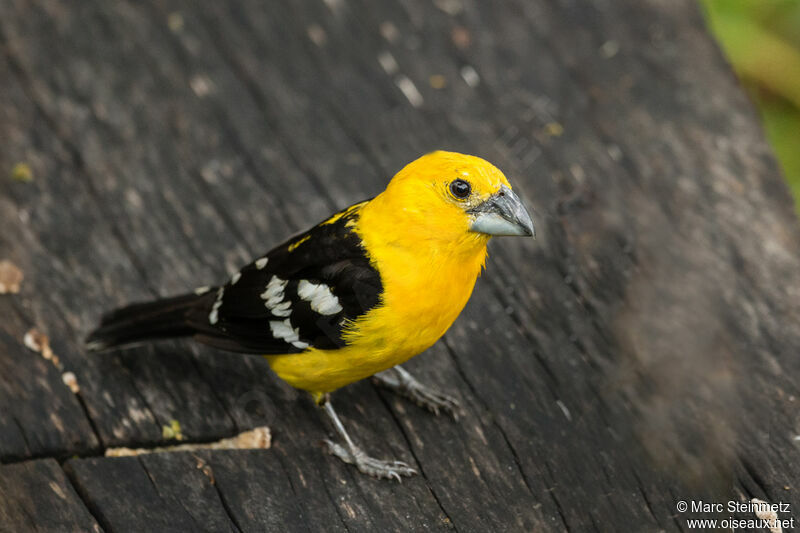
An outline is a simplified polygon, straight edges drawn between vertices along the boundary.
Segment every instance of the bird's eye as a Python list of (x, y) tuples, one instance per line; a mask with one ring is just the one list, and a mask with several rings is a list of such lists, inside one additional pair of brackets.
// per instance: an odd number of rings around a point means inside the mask
[(456, 179), (450, 183), (450, 191), (453, 195), (455, 197), (459, 199), (465, 199), (470, 195), (471, 191), (471, 185), (466, 181), (462, 179)]

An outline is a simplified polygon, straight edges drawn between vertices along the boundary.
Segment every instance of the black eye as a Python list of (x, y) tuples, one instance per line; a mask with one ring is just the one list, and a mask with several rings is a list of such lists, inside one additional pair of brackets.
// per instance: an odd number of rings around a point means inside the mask
[(471, 185), (467, 181), (460, 179), (456, 179), (450, 183), (450, 191), (456, 198), (463, 199), (467, 198), (471, 192)]

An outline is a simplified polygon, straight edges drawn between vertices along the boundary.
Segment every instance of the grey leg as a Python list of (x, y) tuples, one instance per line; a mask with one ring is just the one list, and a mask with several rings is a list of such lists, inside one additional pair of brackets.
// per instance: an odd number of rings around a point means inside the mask
[(353, 442), (336, 413), (329, 399), (326, 398), (322, 405), (331, 422), (339, 435), (344, 441), (344, 446), (328, 439), (323, 440), (327, 452), (337, 457), (346, 463), (354, 465), (363, 473), (378, 478), (402, 480), (401, 476), (409, 476), (417, 474), (416, 470), (404, 462), (400, 461), (384, 461), (370, 457)]
[(457, 420), (460, 409), (460, 404), (454, 397), (441, 393), (434, 389), (421, 383), (399, 365), (373, 376), (373, 380), (378, 384), (389, 389), (438, 415), (440, 410), (449, 414)]

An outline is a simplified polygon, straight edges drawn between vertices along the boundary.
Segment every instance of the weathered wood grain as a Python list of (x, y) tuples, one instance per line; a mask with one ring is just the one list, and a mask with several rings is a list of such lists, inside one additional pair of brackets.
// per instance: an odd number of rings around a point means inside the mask
[(12, 533), (23, 531), (98, 532), (102, 530), (84, 505), (55, 460), (46, 459), (17, 464), (0, 466), (0, 531)]
[[(229, 2), (8, 2), (0, 4), (0, 170), (24, 160), (34, 170), (31, 184), (0, 179), (0, 256), (14, 261), (26, 272), (20, 295), (0, 296), (0, 461), (98, 454), (105, 446), (162, 444), (162, 426), (176, 418), (188, 440), (208, 441), (266, 423), (275, 431), (274, 449), (255, 452), (207, 452), (121, 459), (70, 459), (64, 467), (100, 526), (112, 530), (636, 530), (682, 530), (687, 516), (674, 511), (678, 499), (728, 500), (755, 497), (800, 505), (796, 494), (800, 325), (800, 235), (789, 197), (751, 107), (712, 41), (693, 2), (427, 1)], [(80, 343), (104, 308), (220, 281), (247, 260), (340, 207), (376, 194), (404, 163), (436, 147), (475, 153), (498, 163), (534, 210), (539, 239), (492, 242), (487, 269), (463, 315), (442, 342), (408, 366), (423, 379), (455, 393), (466, 406), (459, 423), (433, 417), (365, 381), (334, 396), (347, 425), (370, 452), (413, 462), (424, 474), (399, 486), (368, 479), (318, 452), (325, 427), (310, 401), (271, 378), (265, 362), (174, 342), (89, 358)], [(63, 385), (59, 369), (22, 346), (22, 335), (32, 325), (46, 331), (66, 370), (75, 372), (82, 391), (76, 396)], [(214, 475), (197, 468), (199, 457)]]

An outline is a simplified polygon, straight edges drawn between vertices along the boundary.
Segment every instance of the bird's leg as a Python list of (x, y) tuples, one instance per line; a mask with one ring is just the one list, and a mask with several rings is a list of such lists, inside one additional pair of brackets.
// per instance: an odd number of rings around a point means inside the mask
[(323, 443), (328, 453), (337, 457), (346, 463), (354, 465), (363, 473), (378, 478), (395, 479), (401, 482), (401, 476), (409, 476), (417, 474), (416, 470), (404, 462), (400, 461), (385, 461), (370, 457), (353, 442), (336, 413), (327, 395), (324, 395), (320, 403), (337, 432), (344, 441), (344, 446), (325, 438)]
[(433, 388), (422, 384), (407, 371), (399, 365), (374, 375), (373, 380), (378, 384), (391, 390), (400, 395), (409, 399), (421, 407), (425, 408), (437, 415), (443, 410), (457, 420), (461, 410), (459, 402), (453, 397), (439, 392)]

